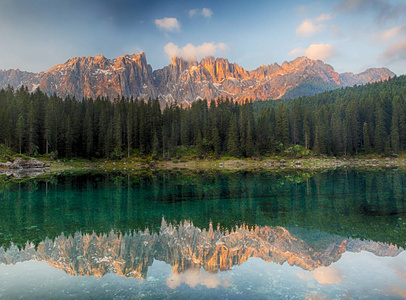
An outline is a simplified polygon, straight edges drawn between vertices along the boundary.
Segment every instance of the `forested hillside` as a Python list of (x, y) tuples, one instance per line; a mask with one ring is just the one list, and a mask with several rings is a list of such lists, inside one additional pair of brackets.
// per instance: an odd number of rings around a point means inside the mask
[(334, 90), (314, 96), (295, 99), (239, 104), (230, 99), (198, 100), (186, 109), (173, 104), (161, 110), (159, 100), (144, 101), (133, 99), (118, 98), (113, 100), (106, 98), (78, 100), (68, 97), (63, 99), (54, 95), (50, 96), (38, 90), (30, 94), (25, 86), (15, 91), (11, 88), (0, 90), (0, 143), (18, 152), (31, 155), (51, 153), (56, 157), (90, 157), (119, 158), (132, 155), (153, 155), (161, 157), (176, 156), (180, 148), (195, 148), (197, 155), (228, 155), (238, 157), (250, 157), (254, 155), (281, 154), (288, 155), (306, 148), (318, 154), (337, 155), (349, 155), (360, 153), (393, 154), (406, 149), (406, 76), (399, 76), (384, 82)]

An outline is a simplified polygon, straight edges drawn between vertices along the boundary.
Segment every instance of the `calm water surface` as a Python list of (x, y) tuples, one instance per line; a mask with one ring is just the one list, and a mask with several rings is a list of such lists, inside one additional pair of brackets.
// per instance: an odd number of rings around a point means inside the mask
[(49, 175), (41, 178), (16, 180), (5, 176), (0, 177), (0, 299), (120, 299), (157, 298), (278, 299), (406, 299), (406, 174), (398, 170), (354, 171), (336, 170), (313, 174), (301, 172), (245, 172), (223, 173), (214, 171), (202, 172), (146, 172), (133, 175), (118, 173), (96, 173)]

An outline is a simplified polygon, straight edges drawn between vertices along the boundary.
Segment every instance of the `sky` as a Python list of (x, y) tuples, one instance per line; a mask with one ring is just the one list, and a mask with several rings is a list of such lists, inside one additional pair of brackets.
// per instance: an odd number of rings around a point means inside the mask
[(250, 71), (260, 66), (290, 61), (299, 56), (306, 56), (313, 59), (320, 59), (334, 67), (337, 72), (361, 72), (370, 67), (387, 67), (398, 75), (406, 74), (406, 0), (353, 0), (319, 1), (229, 0), (221, 1), (167, 0), (163, 1), (119, 0), (0, 0), (0, 69), (17, 69), (34, 72), (44, 71), (73, 57), (103, 55), (108, 58), (114, 58), (126, 54), (145, 52), (148, 62), (154, 70), (168, 65), (173, 54), (189, 60), (212, 56), (226, 58)]

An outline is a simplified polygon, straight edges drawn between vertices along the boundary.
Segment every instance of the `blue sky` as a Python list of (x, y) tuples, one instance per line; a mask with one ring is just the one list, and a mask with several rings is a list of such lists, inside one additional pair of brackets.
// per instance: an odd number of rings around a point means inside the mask
[(241, 0), (225, 1), (201, 1), (183, 0), (179, 1), (101, 0), (72, 0), (68, 1), (54, 0), (1, 0), (0, 5), (0, 69), (18, 68), (22, 70), (37, 72), (45, 70), (72, 57), (103, 55), (111, 59), (127, 53), (145, 52), (149, 64), (155, 69), (168, 65), (172, 55), (182, 56), (187, 59), (199, 59), (208, 55), (228, 58), (230, 62), (235, 62), (248, 70), (252, 70), (263, 64), (281, 63), (303, 55), (329, 63), (339, 72), (348, 71), (358, 73), (370, 67), (387, 67), (399, 75), (406, 73), (406, 2), (398, 0), (268, 1), (245, 1)]

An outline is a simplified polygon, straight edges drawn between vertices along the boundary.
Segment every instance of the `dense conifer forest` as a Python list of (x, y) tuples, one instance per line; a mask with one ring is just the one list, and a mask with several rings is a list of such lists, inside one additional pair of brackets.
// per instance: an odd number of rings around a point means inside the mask
[(63, 99), (54, 95), (48, 95), (38, 90), (30, 94), (25, 86), (18, 89), (9, 88), (0, 90), (0, 143), (16, 152), (30, 155), (47, 154), (61, 158), (81, 157), (117, 159), (134, 155), (153, 155), (157, 157), (176, 157), (180, 150), (193, 149), (198, 156), (210, 155), (219, 156), (249, 157), (260, 155), (310, 153), (332, 155), (351, 155), (359, 153), (394, 154), (406, 149), (406, 76), (399, 76), (384, 82), (333, 90), (310, 97), (303, 97), (291, 100), (281, 100), (239, 104), (228, 98), (212, 100), (198, 100), (186, 109), (174, 104), (161, 109), (158, 99), (148, 101), (120, 98), (113, 99), (103, 98), (78, 100), (70, 97)]

